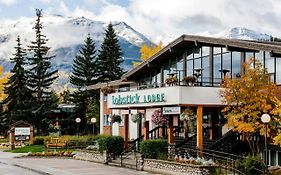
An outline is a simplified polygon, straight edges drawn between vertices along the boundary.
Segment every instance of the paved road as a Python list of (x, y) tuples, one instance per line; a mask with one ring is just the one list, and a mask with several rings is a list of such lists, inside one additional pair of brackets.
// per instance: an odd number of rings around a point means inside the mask
[(148, 175), (151, 173), (136, 171), (132, 170), (123, 168), (108, 166), (101, 164), (71, 159), (55, 158), (14, 158), (14, 156), (19, 156), (16, 154), (0, 152), (0, 174), (3, 175)]

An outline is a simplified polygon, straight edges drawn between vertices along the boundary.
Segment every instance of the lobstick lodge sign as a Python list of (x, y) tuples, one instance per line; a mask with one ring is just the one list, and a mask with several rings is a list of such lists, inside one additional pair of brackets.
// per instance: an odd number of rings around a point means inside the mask
[(151, 94), (145, 95), (140, 95), (136, 93), (136, 94), (131, 95), (127, 95), (123, 96), (122, 95), (112, 96), (112, 104), (117, 105), (135, 104), (147, 103), (164, 102), (166, 101), (164, 93)]

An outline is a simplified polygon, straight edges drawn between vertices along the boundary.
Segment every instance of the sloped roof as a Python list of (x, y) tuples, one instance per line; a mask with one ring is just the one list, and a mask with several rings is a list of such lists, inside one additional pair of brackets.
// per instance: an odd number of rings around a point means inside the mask
[(145, 67), (146, 68), (149, 68), (154, 63), (163, 59), (165, 59), (172, 55), (173, 50), (186, 48), (188, 46), (193, 45), (197, 46), (198, 45), (208, 45), (212, 46), (225, 47), (229, 48), (229, 47), (245, 49), (249, 50), (253, 50), (260, 51), (258, 50), (266, 51), (277, 54), (281, 54), (281, 47), (280, 43), (276, 42), (250, 41), (246, 40), (230, 39), (217, 38), (200, 36), (190, 35), (182, 35), (162, 49), (157, 53), (150, 58), (143, 62), (135, 68), (131, 70), (122, 76), (121, 80), (126, 80), (133, 76), (137, 74), (140, 75), (146, 71)]

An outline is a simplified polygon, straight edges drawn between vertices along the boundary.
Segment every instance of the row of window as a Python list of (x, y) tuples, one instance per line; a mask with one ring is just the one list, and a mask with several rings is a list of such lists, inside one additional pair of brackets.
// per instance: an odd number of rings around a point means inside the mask
[[(233, 77), (241, 75), (242, 67), (242, 63), (255, 56), (255, 61), (253, 66), (255, 66), (255, 62), (259, 61), (264, 67), (270, 75), (272, 81), (276, 82), (277, 84), (281, 84), (281, 66), (277, 67), (276, 65), (281, 65), (281, 58), (271, 57), (269, 52), (259, 51), (261, 52), (247, 52), (227, 51), (226, 48), (220, 47), (210, 47), (204, 46), (190, 49), (187, 53), (186, 62), (186, 70), (184, 70), (184, 61), (183, 57), (171, 58), (168, 63), (163, 65), (163, 80), (169, 77), (171, 72), (175, 74), (179, 80), (180, 85), (184, 75), (191, 76), (197, 74), (198, 76), (198, 81), (201, 85), (206, 86), (218, 86), (225, 75)], [(140, 81), (140, 86), (161, 86), (165, 82), (161, 82), (161, 76), (160, 69), (156, 69), (151, 71), (142, 77)], [(211, 52), (212, 56), (209, 56)]]

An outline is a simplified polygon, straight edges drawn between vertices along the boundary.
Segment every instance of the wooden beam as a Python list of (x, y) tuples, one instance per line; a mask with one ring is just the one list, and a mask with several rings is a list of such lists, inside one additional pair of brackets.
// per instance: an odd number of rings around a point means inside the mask
[(124, 137), (125, 149), (127, 149), (129, 145), (128, 146), (129, 138), (129, 114), (125, 114), (124, 117), (124, 128), (125, 132)]
[(202, 127), (203, 121), (203, 106), (201, 105), (202, 106), (198, 106), (197, 109), (197, 144), (198, 152), (198, 156), (201, 157), (203, 156), (203, 151), (202, 153), (203, 149), (203, 125)]
[(173, 116), (169, 116), (168, 132), (168, 143), (170, 144), (174, 143), (173, 127)]

